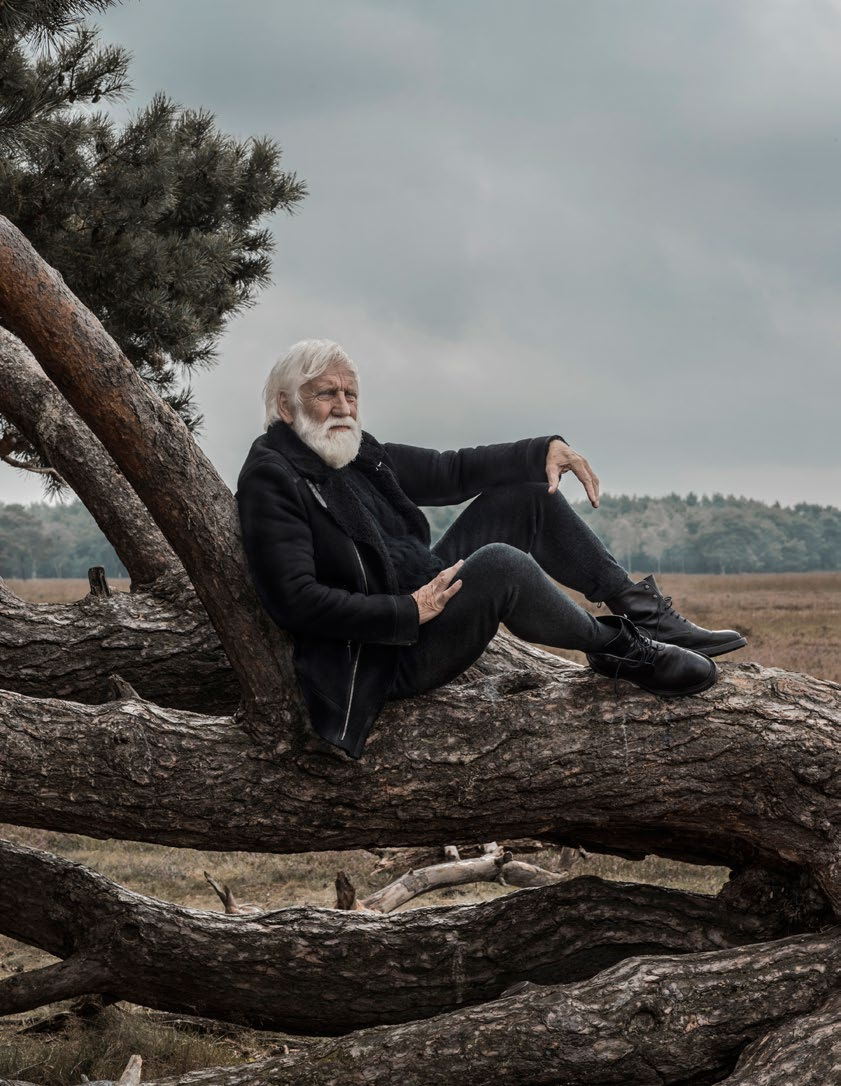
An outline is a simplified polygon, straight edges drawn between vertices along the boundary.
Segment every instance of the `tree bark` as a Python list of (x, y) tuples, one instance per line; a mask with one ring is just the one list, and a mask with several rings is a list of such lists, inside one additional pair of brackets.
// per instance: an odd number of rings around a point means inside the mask
[(754, 665), (725, 665), (719, 685), (702, 695), (669, 702), (629, 688), (617, 696), (612, 683), (548, 656), (532, 653), (532, 670), (484, 677), (386, 708), (360, 762), (353, 762), (314, 736), (294, 748), (281, 739), (272, 750), (253, 743), (226, 717), (201, 717), (132, 700), (93, 707), (0, 694), (0, 733), (5, 771), (0, 777), (0, 820), (15, 824), (187, 846), (288, 852), (480, 839), (491, 825), (500, 837), (536, 836), (559, 843), (641, 857), (651, 852), (691, 862), (784, 869), (803, 867), (813, 872), (837, 910), (841, 904), (838, 828), (841, 824), (841, 686)]
[(93, 704), (112, 700), (110, 677), (118, 673), (144, 698), (164, 706), (214, 713), (233, 713), (239, 701), (239, 687), (205, 611), (183, 572), (159, 577), (147, 590), (101, 597), (87, 596), (73, 604), (27, 604), (0, 583), (0, 688), (32, 697), (65, 699)]
[[(784, 1025), (791, 1016), (802, 1017), (806, 1028), (825, 1031), (831, 1022), (841, 981), (841, 931), (836, 928), (819, 935), (804, 935), (742, 948), (690, 955), (632, 958), (583, 981), (559, 987), (531, 985), (499, 999), (420, 1021), (371, 1029), (308, 1046), (307, 1050), (238, 1067), (217, 1068), (147, 1084), (151, 1086), (341, 1086), (484, 1086), (488, 1083), (593, 1086), (658, 1086), (720, 1082), (733, 1067), (745, 1046)], [(825, 1036), (809, 1048), (810, 1066), (794, 1066), (792, 1078), (731, 1078), (740, 1085), (786, 1081), (786, 1086), (829, 1085), (835, 1078), (837, 1046)]]
[(0, 327), (0, 413), (12, 422), (48, 464), (55, 468), (80, 498), (114, 547), (135, 585), (152, 583), (159, 575), (179, 571), (180, 564), (158, 528), (103, 446), (71, 408), (56, 387), (43, 373), (28, 349), (6, 329)]
[(723, 1086), (830, 1086), (841, 1081), (841, 992), (836, 991), (824, 1004), (815, 1011), (787, 1021), (750, 1045), (742, 1054), (733, 1074), (724, 1081)]
[(288, 640), (261, 609), (245, 567), (236, 511), (231, 494), (203, 453), (199, 450), (181, 419), (149, 388), (98, 321), (65, 285), (61, 276), (40, 258), (25, 237), (4, 217), (0, 215), (0, 321), (30, 349), (46, 373), (109, 452), (181, 560), (217, 632), (250, 706), (251, 730), (258, 730), (263, 706), (270, 706), (274, 730), (290, 736), (300, 730), (306, 718), (294, 679)]
[(0, 901), (0, 932), (66, 959), (66, 963), (0, 980), (0, 1015), (23, 1011), (60, 998), (97, 993), (164, 1010), (214, 1017), (253, 1026), (319, 1035), (338, 1034), (368, 1026), (423, 1018), (500, 996), (510, 985), (522, 982), (565, 983), (587, 977), (629, 955), (732, 947), (788, 933), (793, 925), (783, 914), (735, 909), (719, 898), (649, 886), (623, 884), (587, 877), (508, 895), (480, 905), (417, 910), (393, 915), (295, 907), (246, 917), (187, 909), (136, 894), (73, 862), (0, 840), (4, 884), (16, 890)]

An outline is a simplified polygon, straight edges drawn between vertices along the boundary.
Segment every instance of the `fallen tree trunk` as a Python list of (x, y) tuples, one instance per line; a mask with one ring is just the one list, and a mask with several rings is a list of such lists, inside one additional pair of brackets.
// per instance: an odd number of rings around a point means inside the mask
[(206, 613), (183, 573), (159, 577), (146, 591), (94, 597), (90, 595), (73, 604), (26, 604), (0, 583), (0, 688), (34, 697), (52, 697), (95, 704), (111, 700), (110, 677), (118, 673), (146, 699), (165, 706), (215, 713), (234, 713), (239, 701), (239, 687)]
[[(472, 842), (468, 844), (454, 843), (437, 847), (393, 848), (384, 847), (371, 849), (372, 853), (379, 858), (373, 869), (374, 873), (401, 871), (407, 871), (414, 868), (432, 866), (442, 862), (476, 857), (484, 855), (489, 851), (487, 843)], [(518, 853), (536, 854), (550, 847), (546, 842), (531, 838), (513, 840), (506, 840), (502, 843), (511, 851)], [(563, 853), (566, 868), (581, 857), (579, 852), (570, 849), (569, 853)]]
[(0, 933), (38, 947), (67, 961), (0, 981), (0, 1015), (15, 1013), (71, 996), (100, 994), (159, 1009), (219, 1018), (248, 1025), (311, 1034), (337, 1034), (367, 1026), (428, 1017), (461, 1006), (497, 998), (511, 984), (526, 981), (557, 983), (584, 978), (631, 954), (733, 947), (793, 931), (783, 913), (737, 910), (718, 898), (649, 886), (623, 884), (587, 877), (505, 896), (481, 905), (414, 910), (393, 915), (295, 907), (244, 917), (188, 909), (136, 894), (67, 859), (0, 841), (4, 886), (14, 886), (16, 894), (0, 899)]
[[(836, 928), (819, 935), (805, 935), (744, 948), (685, 956), (630, 959), (579, 983), (558, 987), (531, 986), (496, 1000), (424, 1020), (363, 1031), (310, 1046), (304, 1051), (235, 1067), (210, 1069), (147, 1084), (153, 1086), (391, 1086), (482, 1086), (490, 1082), (514, 1086), (568, 1083), (578, 1086), (659, 1086), (720, 1081), (731, 1071), (744, 1047), (795, 1016), (816, 1031), (824, 1030), (836, 1012), (821, 1009), (836, 1005), (841, 976), (841, 931)], [(810, 1063), (794, 1067), (792, 1078), (734, 1078), (733, 1083), (786, 1082), (786, 1086), (827, 1086), (836, 1080), (835, 1044), (825, 1040), (802, 1048)], [(770, 1071), (764, 1063), (759, 1075)]]
[[(4, 771), (0, 777), (0, 820), (15, 824), (188, 846), (287, 852), (480, 839), (491, 825), (501, 837), (534, 836), (597, 850), (643, 855), (651, 852), (692, 862), (811, 869), (837, 909), (841, 903), (838, 830), (841, 812), (841, 687), (753, 665), (725, 666), (720, 684), (703, 695), (669, 702), (637, 691), (621, 691), (587, 671), (534, 652), (532, 670), (477, 679), (386, 708), (360, 762), (352, 762), (313, 736), (294, 749), (283, 739), (269, 750), (250, 741), (227, 717), (201, 717), (132, 700), (93, 707), (0, 694), (0, 738), (4, 751)], [(522, 767), (528, 767), (529, 787), (522, 787)]]
[(830, 1086), (841, 1081), (841, 992), (836, 991), (824, 1004), (814, 1011), (787, 1021), (753, 1043), (743, 1052), (732, 1075), (723, 1081), (722, 1086)]

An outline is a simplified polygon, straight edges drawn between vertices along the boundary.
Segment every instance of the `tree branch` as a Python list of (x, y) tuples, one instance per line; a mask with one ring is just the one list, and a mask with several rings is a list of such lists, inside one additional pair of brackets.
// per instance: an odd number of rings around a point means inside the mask
[(359, 901), (361, 907), (382, 913), (390, 913), (417, 896), (444, 887), (482, 882), (498, 882), (504, 885), (527, 887), (551, 885), (569, 877), (566, 873), (556, 873), (514, 859), (512, 854), (499, 847), (483, 856), (442, 863), (410, 870), (384, 887)]
[[(371, 1029), (310, 1045), (306, 1050), (237, 1067), (217, 1068), (151, 1082), (147, 1086), (334, 1086), (338, 1081), (349, 1086), (463, 1086), (574, 1083), (578, 1086), (604, 1086), (609, 1083), (639, 1086), (718, 1081), (729, 1071), (743, 1048), (791, 1016), (812, 1016), (836, 994), (841, 980), (841, 931), (834, 929), (821, 935), (806, 935), (745, 948), (678, 957), (632, 958), (587, 980), (559, 987), (530, 986), (494, 1001), (420, 1021)], [(741, 1083), (827, 1086), (836, 1079), (832, 1041), (811, 1049), (812, 1066), (795, 1068), (795, 1078), (751, 1077)], [(827, 1026), (817, 1015), (816, 1028)]]
[(55, 479), (61, 486), (67, 483), (55, 468), (38, 466), (20, 459), (10, 454), (2, 454), (0, 457), (4, 463), (16, 469), (42, 475), (47, 475)]
[[(53, 954), (97, 962), (97, 984), (88, 975), (71, 995), (101, 992), (145, 1006), (300, 1033), (335, 1034), (373, 1025), (406, 1021), (497, 997), (511, 985), (525, 981), (560, 983), (586, 977), (628, 955), (661, 951), (693, 951), (739, 945), (791, 931), (783, 917), (733, 909), (717, 898), (648, 886), (622, 884), (589, 877), (513, 894), (479, 905), (415, 910), (386, 917), (379, 914), (293, 907), (246, 917), (186, 909), (134, 893), (75, 863), (31, 849), (0, 841), (4, 883), (15, 887), (14, 898), (0, 899), (0, 932)], [(20, 995), (12, 1008), (18, 1011), (41, 1005), (43, 991), (32, 977), (28, 1002)]]
[(0, 413), (10, 420), (51, 467), (39, 470), (51, 471), (68, 483), (83, 502), (117, 552), (135, 584), (151, 583), (160, 575), (179, 571), (180, 564), (136, 495), (99, 441), (70, 407), (56, 387), (44, 374), (28, 349), (6, 329), (0, 328)]
[(23, 973), (10, 976), (0, 981), (0, 1016), (21, 1012), (62, 1000), (107, 989), (108, 973), (98, 962), (85, 956), (73, 956), (63, 961)]
[(47, 265), (7, 218), (0, 216), (0, 319), (30, 350), (59, 390), (105, 446), (181, 560), (212, 621), (251, 708), (249, 725), (259, 730), (261, 709), (271, 706), (271, 730), (288, 738), (299, 731), (306, 717), (295, 680), (288, 640), (260, 608), (245, 565), (236, 510), (231, 494), (203, 453), (199, 450), (181, 419), (150, 389), (91, 312), (69, 291), (60, 275)]

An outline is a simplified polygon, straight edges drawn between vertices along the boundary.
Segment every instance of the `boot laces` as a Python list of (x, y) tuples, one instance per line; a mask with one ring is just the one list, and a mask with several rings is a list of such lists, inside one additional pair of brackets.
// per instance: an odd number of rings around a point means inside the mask
[(653, 640), (657, 640), (661, 624), (661, 621), (664, 616), (669, 615), (685, 624), (689, 624), (689, 620), (673, 608), (672, 603), (673, 598), (670, 596), (655, 596), (659, 603), (657, 614), (657, 620), (653, 636)]
[(622, 668), (635, 670), (654, 665), (656, 661), (657, 654), (664, 646), (649, 637), (631, 623), (631, 630), (628, 631), (634, 642), (628, 651), (634, 655), (613, 656), (615, 661), (614, 684), (614, 690), (618, 697), (619, 691), (619, 673)]
[(663, 646), (657, 642), (655, 638), (651, 638), (634, 626), (631, 632), (634, 642), (632, 651), (636, 650), (638, 654), (637, 659), (626, 657), (620, 658), (628, 667), (637, 668), (652, 665), (656, 660), (656, 655)]

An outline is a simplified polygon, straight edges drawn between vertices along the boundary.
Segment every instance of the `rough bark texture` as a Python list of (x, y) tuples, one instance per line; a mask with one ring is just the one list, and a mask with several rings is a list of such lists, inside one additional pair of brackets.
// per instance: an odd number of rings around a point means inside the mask
[(0, 1014), (19, 1012), (62, 997), (99, 993), (156, 1008), (301, 1033), (336, 1034), (376, 1024), (403, 1022), (494, 998), (517, 982), (563, 983), (587, 977), (629, 955), (730, 947), (788, 933), (793, 927), (780, 912), (764, 915), (732, 908), (717, 898), (649, 886), (614, 883), (587, 877), (505, 896), (478, 906), (420, 909), (385, 917), (377, 914), (297, 907), (241, 917), (184, 908), (136, 894), (68, 860), (0, 840), (0, 859), (5, 885), (15, 886), (15, 899), (0, 899), (0, 932), (68, 960), (64, 963), (0, 981)]
[(158, 528), (103, 446), (71, 408), (56, 387), (44, 374), (27, 348), (7, 330), (0, 327), (0, 410), (41, 454), (44, 460), (55, 468), (81, 499), (117, 552), (135, 584), (149, 584), (159, 576), (179, 570), (180, 564)]
[[(0, 777), (0, 820), (15, 824), (200, 847), (290, 852), (482, 838), (490, 825), (500, 837), (537, 836), (594, 850), (663, 855), (694, 862), (810, 868), (837, 909), (840, 905), (838, 828), (841, 824), (841, 689), (837, 685), (754, 665), (725, 665), (719, 685), (699, 696), (669, 702), (596, 678), (589, 672), (534, 652), (532, 671), (478, 679), (387, 708), (360, 762), (353, 762), (314, 737), (294, 750), (282, 739), (272, 750), (252, 743), (227, 717), (201, 717), (130, 700), (93, 707), (0, 694), (0, 731), (5, 771)], [(521, 783), (528, 766), (529, 788)]]
[[(84, 630), (97, 641), (96, 656), (114, 647), (120, 700), (102, 706), (0, 693), (0, 821), (64, 830), (211, 848), (280, 851), (391, 846), (526, 835), (628, 855), (660, 855), (747, 869), (714, 903), (637, 887), (599, 887), (572, 880), (480, 907), (389, 916), (291, 909), (255, 919), (195, 913), (132, 895), (81, 869), (19, 850), (4, 853), (4, 884), (15, 897), (0, 903), (3, 931), (52, 951), (65, 961), (0, 983), (0, 1008), (14, 1009), (94, 989), (165, 1007), (333, 1033), (389, 1022), (261, 1065), (189, 1075), (191, 1084), (323, 1084), (638, 1083), (775, 1082), (769, 1060), (793, 1070), (787, 1083), (833, 1081), (841, 954), (839, 930), (708, 954), (634, 959), (604, 970), (605, 964), (639, 950), (690, 949), (766, 936), (768, 926), (824, 922), (821, 895), (773, 899), (783, 910), (761, 921), (744, 910), (771, 869), (808, 887), (812, 875), (838, 913), (841, 906), (841, 686), (755, 666), (724, 665), (721, 683), (699, 696), (667, 702), (502, 638), (460, 682), (384, 711), (361, 762), (353, 762), (306, 731), (286, 641), (261, 612), (246, 574), (232, 497), (178, 419), (146, 386), (101, 327), (8, 221), (0, 217), (0, 319), (24, 343), (111, 456), (179, 557), (226, 650), (245, 700), (240, 716), (200, 716), (138, 699), (131, 689), (152, 690), (130, 665), (133, 649), (84, 620), (69, 642), (82, 659)], [(209, 639), (189, 605), (179, 639), (184, 689), (191, 693), (221, 669), (220, 658), (201, 656)], [(51, 694), (94, 689), (88, 661)], [(568, 985), (500, 991), (510, 981), (571, 979), (597, 973)], [(123, 607), (135, 631), (143, 613), (111, 597), (75, 609)], [(51, 439), (34, 403), (25, 414), (42, 442)], [(48, 636), (44, 658), (54, 676), (64, 669)], [(6, 634), (10, 653), (20, 653), (21, 634)], [(41, 613), (44, 622), (60, 623), (58, 610)], [(812, 1077), (799, 1078), (802, 1053)]]
[[(303, 1052), (233, 1068), (219, 1068), (158, 1081), (148, 1086), (386, 1086), (486, 1086), (490, 1083), (537, 1086), (653, 1086), (712, 1083), (727, 1077), (744, 1046), (782, 1025), (790, 1016), (814, 1016), (816, 1028), (824, 1030), (829, 1020), (821, 1008), (836, 995), (841, 981), (841, 931), (833, 929), (820, 935), (805, 935), (739, 949), (693, 955), (630, 959), (579, 983), (558, 987), (531, 986), (502, 998), (421, 1021), (367, 1030), (310, 1046)], [(810, 1067), (792, 1067), (792, 1078), (734, 1079), (742, 1085), (764, 1082), (829, 1086), (835, 1082), (836, 1050), (831, 1038), (810, 1048)]]
[(53, 697), (88, 703), (112, 701), (110, 677), (118, 673), (144, 698), (165, 706), (215, 713), (233, 713), (239, 701), (239, 687), (206, 613), (183, 573), (160, 576), (148, 590), (94, 597), (90, 595), (73, 604), (27, 604), (0, 584), (0, 688), (34, 697)]
[(148, 387), (98, 321), (67, 288), (61, 276), (40, 258), (24, 236), (4, 217), (0, 215), (0, 319), (31, 351), (52, 381), (107, 449), (178, 555), (210, 617), (252, 709), (252, 728), (259, 728), (259, 707), (269, 703), (276, 728), (292, 735), (305, 719), (294, 678), (287, 641), (260, 608), (245, 567), (235, 506), (229, 490), (193, 440), (180, 418)]
[(735, 1072), (724, 1081), (724, 1086), (835, 1086), (841, 1082), (841, 992), (836, 992), (818, 1010), (786, 1022), (750, 1045), (740, 1057)]

